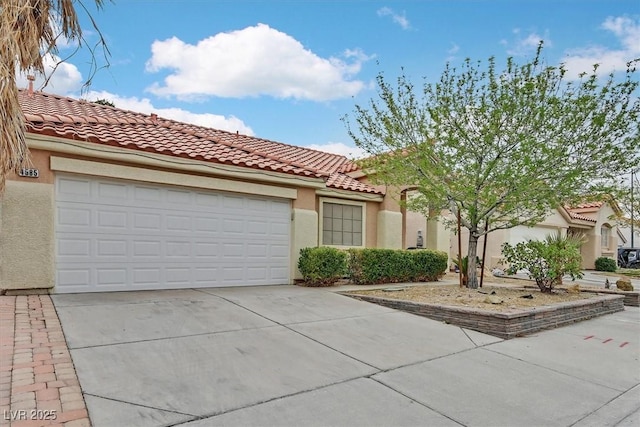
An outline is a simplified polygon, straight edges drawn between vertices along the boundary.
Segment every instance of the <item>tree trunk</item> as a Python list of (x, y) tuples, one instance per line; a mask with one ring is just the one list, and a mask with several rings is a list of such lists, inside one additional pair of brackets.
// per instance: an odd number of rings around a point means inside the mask
[(470, 230), (469, 237), (469, 241), (467, 259), (467, 287), (471, 289), (478, 289), (477, 269), (477, 265), (476, 261), (477, 255), (477, 249), (479, 237), (476, 229), (472, 229), (474, 230)]

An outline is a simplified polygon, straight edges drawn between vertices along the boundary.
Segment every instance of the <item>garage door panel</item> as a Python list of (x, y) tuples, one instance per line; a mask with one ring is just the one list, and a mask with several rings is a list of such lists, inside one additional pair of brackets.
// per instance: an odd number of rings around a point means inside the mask
[(105, 230), (105, 232), (110, 232), (116, 230), (125, 231), (129, 229), (129, 216), (126, 212), (112, 211), (105, 209), (96, 212), (96, 226)]
[(132, 284), (137, 287), (138, 286), (148, 286), (157, 287), (161, 280), (162, 274), (160, 267), (153, 267), (149, 268), (141, 267), (132, 267)]
[(58, 217), (58, 223), (60, 226), (64, 226), (68, 225), (73, 226), (90, 226), (92, 217), (92, 211), (91, 209), (78, 206), (71, 206), (63, 208), (59, 208), (57, 213)]
[(148, 202), (156, 202), (159, 204), (162, 200), (162, 194), (159, 188), (149, 187), (145, 186), (135, 185), (134, 188), (134, 196), (136, 200)]
[(85, 238), (79, 237), (74, 237), (70, 238), (61, 238), (57, 240), (57, 251), (58, 257), (63, 259), (67, 257), (71, 258), (72, 260), (79, 259), (90, 259), (92, 252), (92, 241), (89, 237)]
[(288, 280), (289, 274), (289, 272), (287, 268), (281, 267), (270, 267), (270, 277), (274, 282), (278, 282)]
[(130, 196), (129, 192), (133, 190), (132, 188), (124, 184), (112, 183), (99, 182), (95, 184), (97, 188), (97, 192), (95, 193), (102, 202), (106, 204), (109, 203), (121, 203), (125, 202), (129, 200)]
[(56, 188), (56, 198), (60, 201), (84, 201), (91, 197), (91, 182), (89, 179), (71, 178), (58, 178)]
[(213, 286), (280, 284), (289, 282), (289, 255), (290, 201), (284, 200), (243, 196), (166, 186), (104, 180), (62, 175), (56, 179), (56, 241), (57, 277), (56, 292), (77, 292), (146, 289), (160, 289)]

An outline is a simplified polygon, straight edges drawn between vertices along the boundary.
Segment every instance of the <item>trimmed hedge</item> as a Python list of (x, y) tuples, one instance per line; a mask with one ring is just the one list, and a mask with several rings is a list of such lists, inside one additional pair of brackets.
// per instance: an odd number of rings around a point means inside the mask
[(346, 275), (352, 283), (361, 285), (385, 283), (436, 281), (443, 276), (447, 268), (448, 257), (445, 252), (428, 250), (357, 249), (350, 249), (346, 252), (332, 247), (310, 247), (301, 249), (298, 267), (307, 286), (331, 286)]
[(380, 249), (349, 249), (349, 276), (352, 283), (364, 285), (369, 284), (426, 281), (434, 281), (443, 276), (447, 268), (448, 255), (444, 252), (427, 250), (402, 250)]
[(347, 253), (331, 247), (309, 247), (301, 249), (298, 263), (298, 267), (307, 286), (330, 286), (347, 274)]
[(604, 257), (600, 257), (595, 260), (595, 269), (598, 271), (615, 272), (617, 269), (616, 261), (610, 258)]

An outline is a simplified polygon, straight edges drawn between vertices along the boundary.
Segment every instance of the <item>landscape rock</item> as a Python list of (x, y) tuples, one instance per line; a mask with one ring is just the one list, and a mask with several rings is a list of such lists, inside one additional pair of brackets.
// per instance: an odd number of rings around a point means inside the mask
[(484, 302), (490, 304), (502, 304), (503, 302), (503, 300), (499, 297), (494, 295), (490, 295), (485, 298)]
[(492, 271), (493, 276), (497, 277), (501, 277), (505, 276), (505, 275), (504, 271), (498, 268), (497, 268)]
[(631, 280), (628, 278), (620, 278), (616, 283), (616, 287), (619, 289), (623, 291), (633, 291), (634, 289), (633, 285), (631, 284)]
[(577, 284), (567, 287), (567, 292), (570, 293), (580, 293), (580, 288), (578, 284)]

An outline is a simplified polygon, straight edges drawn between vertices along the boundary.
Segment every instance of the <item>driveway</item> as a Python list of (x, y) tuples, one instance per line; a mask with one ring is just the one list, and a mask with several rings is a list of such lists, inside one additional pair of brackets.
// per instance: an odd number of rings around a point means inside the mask
[(94, 427), (178, 425), (182, 426), (255, 425), (505, 426), (640, 425), (640, 311), (636, 308), (581, 323), (509, 341), (355, 300), (326, 290), (291, 286), (264, 287), (57, 295), (53, 296)]

